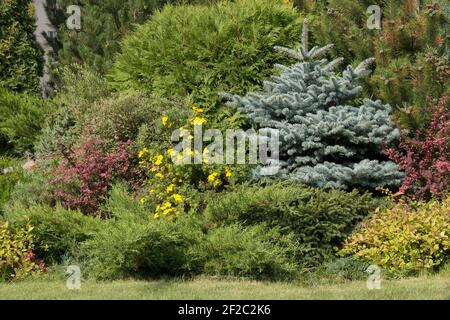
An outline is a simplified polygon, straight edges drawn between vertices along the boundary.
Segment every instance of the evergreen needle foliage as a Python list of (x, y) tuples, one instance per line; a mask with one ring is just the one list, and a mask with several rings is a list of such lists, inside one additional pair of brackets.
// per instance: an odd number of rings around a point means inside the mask
[[(252, 122), (261, 128), (274, 128), (280, 131), (280, 176), (318, 187), (362, 187), (373, 188), (381, 186), (395, 186), (401, 183), (402, 175), (396, 165), (383, 156), (380, 147), (384, 144), (388, 145), (398, 139), (399, 133), (390, 120), (391, 107), (378, 101), (360, 98), (362, 89), (358, 80), (371, 72), (366, 69), (373, 59), (367, 59), (354, 68), (348, 65), (341, 76), (332, 71), (343, 59), (339, 58), (329, 62), (325, 59), (319, 60), (314, 59), (329, 50), (333, 45), (308, 49), (308, 21), (304, 22), (302, 41), (299, 51), (283, 47), (275, 47), (276, 50), (284, 52), (301, 61), (289, 67), (276, 65), (282, 74), (274, 76), (272, 81), (264, 81), (264, 92), (249, 93), (244, 96), (226, 94), (222, 95), (230, 100), (229, 104), (237, 104), (242, 112), (246, 113)], [(256, 178), (262, 178), (261, 167), (255, 171)]]
[(43, 61), (43, 55), (41, 49), (38, 47), (33, 34), (35, 27), (33, 2), (30, 0), (10, 0), (6, 1), (2, 0), (0, 3), (0, 86), (13, 91), (18, 92), (39, 93), (39, 77), (42, 73)]

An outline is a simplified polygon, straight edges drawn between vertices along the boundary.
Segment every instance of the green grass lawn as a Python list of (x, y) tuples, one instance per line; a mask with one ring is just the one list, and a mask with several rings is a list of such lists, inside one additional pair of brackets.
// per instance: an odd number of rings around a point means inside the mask
[(45, 278), (39, 278), (8, 284), (0, 284), (0, 299), (239, 299), (394, 299), (450, 299), (450, 274), (440, 274), (397, 280), (382, 280), (381, 290), (367, 290), (365, 281), (344, 282), (339, 284), (303, 285), (296, 283), (281, 283), (261, 282), (245, 280), (221, 280), (209, 278), (200, 278), (193, 280), (170, 280), (144, 281), (128, 280), (107, 282), (83, 281), (80, 290), (67, 290), (64, 279), (60, 280)]

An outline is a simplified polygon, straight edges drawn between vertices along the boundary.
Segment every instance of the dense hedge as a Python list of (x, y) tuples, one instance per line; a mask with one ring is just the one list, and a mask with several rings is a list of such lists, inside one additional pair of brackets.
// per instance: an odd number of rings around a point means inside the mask
[(77, 211), (66, 210), (59, 206), (53, 208), (43, 205), (38, 205), (29, 208), (25, 208), (20, 206), (9, 207), (6, 211), (6, 218), (14, 228), (19, 229), (24, 227), (29, 224), (34, 228), (31, 232), (34, 239), (35, 246), (34, 251), (39, 258), (45, 259), (46, 262), (60, 262), (62, 258), (72, 256), (79, 243), (88, 239), (94, 235), (101, 227), (101, 219), (86, 216)]

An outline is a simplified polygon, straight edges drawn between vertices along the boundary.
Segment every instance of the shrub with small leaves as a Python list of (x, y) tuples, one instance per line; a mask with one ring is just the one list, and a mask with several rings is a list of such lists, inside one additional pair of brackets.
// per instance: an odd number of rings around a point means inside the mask
[(131, 155), (127, 149), (128, 143), (117, 142), (115, 150), (109, 150), (104, 147), (105, 142), (94, 136), (89, 136), (87, 133), (81, 143), (71, 150), (65, 150), (61, 149), (62, 158), (60, 163), (54, 173), (53, 183), (60, 187), (55, 191), (55, 198), (60, 201), (65, 208), (78, 209), (87, 214), (96, 214), (100, 206), (107, 195), (111, 185), (114, 179), (121, 178), (132, 183), (139, 184), (140, 174), (140, 170), (135, 166), (133, 166), (133, 160)]
[(363, 223), (359, 227), (345, 242), (343, 248), (338, 254), (342, 256), (352, 255), (358, 258), (377, 265), (390, 273), (396, 273), (403, 272), (408, 273), (426, 269), (436, 268), (447, 261), (450, 256), (450, 197), (441, 203), (434, 200), (427, 203), (421, 203), (417, 205), (400, 203), (390, 210), (380, 211), (376, 213)]
[(440, 198), (445, 197), (449, 191), (450, 185), (450, 95), (445, 95), (436, 103), (430, 101), (430, 111), (433, 116), (432, 120), (428, 128), (416, 132), (415, 136), (411, 138), (404, 133), (397, 149), (387, 149), (386, 154), (400, 166), (405, 173), (405, 177), (403, 183), (400, 188), (400, 192), (403, 192), (415, 198), (429, 198), (433, 196)]
[(45, 271), (46, 269), (44, 263), (36, 259), (34, 252), (34, 245), (33, 238), (31, 233), (33, 229), (30, 225), (26, 225), (23, 229), (12, 230), (7, 223), (0, 223), (0, 280), (15, 280), (20, 279), (32, 274)]
[[(148, 193), (141, 198), (141, 203), (151, 208), (155, 220), (163, 216), (169, 218), (186, 211), (192, 206), (185, 193), (189, 193), (189, 189), (194, 189), (202, 191), (211, 190), (221, 190), (225, 186), (241, 179), (247, 172), (244, 166), (234, 166), (212, 163), (208, 146), (200, 150), (196, 150), (193, 145), (194, 133), (199, 126), (207, 126), (208, 121), (203, 114), (203, 109), (193, 106), (194, 115), (187, 120), (187, 124), (179, 129), (179, 137), (190, 144), (181, 150), (176, 151), (170, 139), (162, 143), (163, 147), (154, 145), (154, 148), (143, 148), (138, 155), (141, 167), (147, 176)], [(174, 123), (170, 117), (164, 115), (161, 119), (161, 123), (170, 133), (174, 128)], [(195, 164), (194, 159), (199, 156), (203, 157), (200, 164)], [(186, 163), (189, 158), (191, 163)]]

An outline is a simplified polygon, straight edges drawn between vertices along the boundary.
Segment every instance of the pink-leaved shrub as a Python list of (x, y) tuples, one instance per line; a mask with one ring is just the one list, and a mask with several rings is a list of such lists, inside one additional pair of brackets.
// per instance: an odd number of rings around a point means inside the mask
[(99, 213), (99, 207), (108, 195), (111, 185), (115, 179), (120, 179), (128, 182), (133, 186), (137, 186), (142, 176), (140, 169), (134, 163), (135, 158), (129, 150), (130, 142), (117, 142), (113, 151), (110, 147), (105, 147), (105, 141), (97, 137), (87, 134), (77, 146), (70, 150), (61, 150), (61, 158), (58, 166), (54, 172), (53, 182), (57, 187), (54, 193), (56, 200), (60, 201), (63, 207), (73, 209), (80, 209), (83, 213), (94, 215)]
[(435, 103), (430, 102), (430, 111), (432, 118), (428, 127), (422, 130), (418, 130), (413, 137), (409, 137), (405, 134), (402, 135), (398, 148), (394, 149), (391, 148), (386, 150), (388, 157), (397, 163), (405, 173), (405, 177), (399, 191), (418, 199), (426, 199), (433, 196), (439, 198), (443, 198), (448, 194), (450, 183), (450, 110), (449, 105), (450, 99), (450, 95), (444, 95)]

